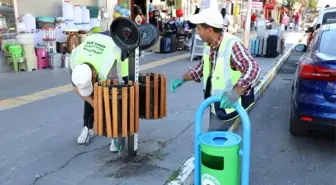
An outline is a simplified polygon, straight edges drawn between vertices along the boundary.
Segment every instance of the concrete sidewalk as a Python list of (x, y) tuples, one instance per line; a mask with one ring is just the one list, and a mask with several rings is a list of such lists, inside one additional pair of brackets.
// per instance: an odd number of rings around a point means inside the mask
[[(286, 47), (285, 51), (283, 55), (279, 55), (276, 59), (262, 58), (256, 58), (261, 68), (261, 72), (255, 88), (255, 97), (257, 101), (265, 90), (270, 84), (275, 77), (278, 71), (286, 60), (289, 58), (296, 44), (300, 43), (303, 39), (303, 33), (299, 32), (286, 32), (284, 36), (286, 39), (285, 47)], [(181, 166), (174, 171), (164, 184), (167, 185), (194, 185), (193, 181), (194, 175), (193, 176), (194, 170), (194, 158), (193, 153)], [(233, 126), (229, 129), (234, 132), (240, 125), (240, 119), (237, 119)], [(205, 113), (204, 117), (207, 117), (207, 114)], [(190, 146), (192, 149), (193, 151), (193, 146)]]
[[(74, 92), (66, 92), (16, 107), (0, 111), (0, 159), (0, 185), (31, 185), (37, 177), (41, 177), (34, 185), (83, 185), (90, 184), (101, 185), (105, 184), (124, 185), (155, 185), (162, 184), (167, 181), (172, 181), (178, 174), (181, 165), (193, 152), (193, 131), (194, 114), (203, 97), (202, 92), (202, 84), (187, 83), (174, 94), (168, 92), (168, 117), (161, 120), (141, 120), (138, 156), (132, 160), (125, 158), (126, 150), (120, 159), (118, 155), (109, 152), (109, 139), (102, 137), (96, 137), (89, 146), (77, 146), (76, 139), (82, 126), (82, 118), (83, 102)], [(145, 68), (144, 72), (164, 73), (168, 78), (168, 84), (183, 73), (190, 67), (195, 66), (197, 62), (190, 62), (187, 55), (185, 59), (167, 63), (161, 66), (156, 65), (153, 69)], [(261, 81), (274, 63), (276, 59), (257, 58), (261, 67)], [(14, 97), (17, 90), (24, 89), (29, 89), (32, 82), (20, 83), (20, 88), (8, 90), (9, 97)], [(44, 76), (44, 82), (51, 78), (62, 78), (68, 72), (64, 71), (50, 77)], [(290, 36), (289, 41), (297, 37), (298, 35)], [(18, 81), (9, 79), (12, 85)], [(287, 49), (294, 44), (287, 43)], [(68, 80), (64, 79), (62, 83), (67, 84)], [(25, 94), (19, 91), (19, 97)], [(207, 117), (203, 117), (205, 122)]]

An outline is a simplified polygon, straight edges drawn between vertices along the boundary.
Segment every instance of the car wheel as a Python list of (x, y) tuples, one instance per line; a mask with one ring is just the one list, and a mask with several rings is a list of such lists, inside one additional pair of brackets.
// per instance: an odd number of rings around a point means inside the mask
[(307, 136), (308, 134), (308, 129), (306, 127), (299, 123), (299, 121), (295, 120), (291, 117), (290, 120), (290, 133), (294, 136)]

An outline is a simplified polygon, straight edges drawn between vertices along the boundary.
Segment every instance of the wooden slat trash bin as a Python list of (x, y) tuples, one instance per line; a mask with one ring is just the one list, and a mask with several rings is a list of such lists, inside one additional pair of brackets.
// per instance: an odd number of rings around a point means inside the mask
[(139, 131), (139, 87), (138, 83), (134, 83), (131, 81), (125, 85), (119, 85), (117, 80), (112, 81), (108, 80), (106, 81), (101, 81), (94, 84), (94, 128), (97, 135), (101, 136), (105, 136), (110, 138), (127, 137), (133, 135)]
[(144, 74), (140, 74), (139, 77), (139, 108), (140, 112), (139, 113), (140, 118), (145, 119), (161, 119), (167, 116), (167, 104), (166, 81), (166, 76), (162, 74), (152, 73), (146, 73)]

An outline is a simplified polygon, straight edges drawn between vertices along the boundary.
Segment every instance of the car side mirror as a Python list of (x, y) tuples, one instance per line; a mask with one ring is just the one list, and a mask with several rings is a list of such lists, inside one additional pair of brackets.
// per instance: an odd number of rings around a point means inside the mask
[(321, 26), (321, 24), (317, 24), (315, 28), (315, 30), (319, 29)]
[(297, 46), (296, 44), (295, 51), (298, 52), (306, 52), (307, 50), (307, 46), (304, 44), (298, 44)]

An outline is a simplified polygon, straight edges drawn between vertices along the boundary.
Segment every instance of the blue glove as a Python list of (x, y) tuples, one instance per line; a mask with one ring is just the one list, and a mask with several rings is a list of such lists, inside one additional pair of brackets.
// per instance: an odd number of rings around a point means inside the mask
[(171, 84), (170, 90), (172, 91), (170, 92), (176, 93), (176, 89), (184, 84), (184, 80), (182, 79), (175, 79)]
[(240, 96), (235, 90), (230, 90), (232, 91), (225, 92), (221, 95), (220, 108), (225, 109), (233, 108), (236, 102), (239, 100)]

